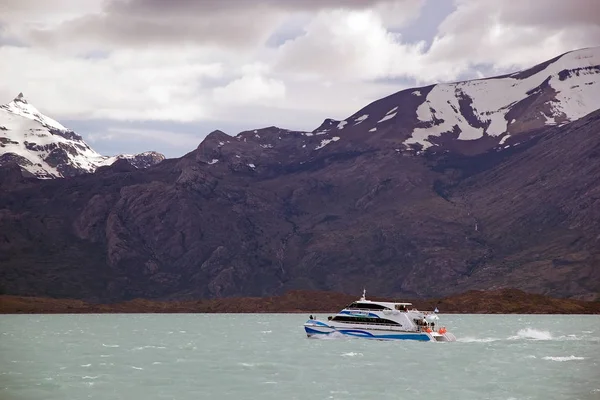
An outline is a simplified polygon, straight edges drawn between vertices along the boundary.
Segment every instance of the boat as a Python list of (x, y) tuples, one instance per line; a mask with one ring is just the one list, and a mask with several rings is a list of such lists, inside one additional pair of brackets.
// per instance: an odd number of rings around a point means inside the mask
[(349, 304), (334, 316), (328, 317), (327, 321), (321, 321), (311, 315), (304, 325), (305, 332), (309, 338), (317, 337), (342, 335), (352, 337), (381, 340), (408, 340), (446, 342), (453, 342), (457, 340), (453, 334), (447, 331), (445, 326), (439, 326), (436, 322), (439, 318), (436, 311), (419, 311), (413, 307), (412, 303), (400, 302), (402, 303), (373, 301), (366, 299), (366, 290), (363, 290), (363, 294), (360, 299)]

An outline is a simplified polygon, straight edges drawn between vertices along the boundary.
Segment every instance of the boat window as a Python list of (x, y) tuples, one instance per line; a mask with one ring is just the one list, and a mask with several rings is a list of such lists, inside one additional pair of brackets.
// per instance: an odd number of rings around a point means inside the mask
[(382, 325), (399, 325), (399, 323), (394, 321), (382, 318), (357, 317), (345, 316), (336, 316), (331, 320), (339, 322), (362, 323), (366, 323)]
[(345, 308), (352, 309), (356, 309), (375, 310), (388, 310), (391, 308), (382, 305), (370, 303), (361, 303), (353, 302), (355, 303), (351, 303), (348, 307)]

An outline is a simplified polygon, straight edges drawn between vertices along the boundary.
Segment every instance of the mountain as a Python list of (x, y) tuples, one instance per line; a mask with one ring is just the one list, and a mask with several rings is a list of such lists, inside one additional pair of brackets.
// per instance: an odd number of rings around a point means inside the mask
[(326, 140), (339, 137), (343, 140), (356, 140), (377, 148), (392, 146), (401, 150), (410, 149), (417, 152), (423, 150), (460, 152), (466, 154), (482, 153), (492, 148), (505, 148), (525, 141), (532, 132), (551, 126), (559, 126), (578, 119), (597, 109), (600, 103), (600, 48), (590, 48), (567, 53), (529, 69), (503, 76), (455, 83), (439, 84), (399, 92), (370, 104), (342, 121), (327, 120), (311, 134)]
[[(470, 290), (514, 288), (552, 296), (593, 299), (600, 293), (600, 111), (600, 96), (590, 91), (600, 76), (597, 49), (586, 49), (566, 54), (525, 71), (496, 78), (406, 90), (374, 102), (343, 121), (327, 120), (311, 133), (271, 127), (243, 132), (233, 137), (219, 131), (211, 132), (197, 148), (179, 159), (169, 159), (141, 171), (121, 160), (92, 174), (57, 180), (26, 180), (15, 165), (0, 168), (0, 281), (4, 294), (76, 298), (91, 301), (120, 301), (138, 298), (169, 300), (239, 296), (266, 296), (299, 289), (360, 293), (363, 287), (376, 296), (408, 298), (436, 298)], [(455, 100), (431, 95), (449, 90), (456, 94), (457, 110), (442, 110)], [(480, 138), (460, 136), (481, 122)], [(423, 103), (436, 117), (424, 122)], [(507, 122), (505, 132), (500, 132), (499, 112)], [(485, 96), (474, 96), (476, 87), (487, 89)], [(490, 99), (502, 98), (507, 105), (492, 104)], [(451, 123), (453, 132), (440, 134)]]
[(94, 172), (98, 167), (109, 165), (120, 159), (126, 159), (137, 168), (145, 168), (164, 160), (164, 155), (154, 152), (147, 152), (135, 155), (102, 156), (89, 147), (79, 135), (63, 126), (56, 121), (40, 113), (35, 107), (28, 103), (21, 92), (12, 102), (0, 106), (0, 166), (14, 161), (28, 173), (38, 178), (46, 178), (69, 177), (84, 173)]

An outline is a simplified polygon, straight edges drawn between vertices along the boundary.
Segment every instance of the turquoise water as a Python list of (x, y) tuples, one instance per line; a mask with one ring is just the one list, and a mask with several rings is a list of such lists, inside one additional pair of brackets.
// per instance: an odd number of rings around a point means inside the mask
[(457, 336), (458, 343), (430, 343), (407, 341), (371, 341), (364, 339), (307, 339), (302, 327), (307, 315), (281, 314), (135, 314), (131, 315), (44, 315), (0, 316), (0, 399), (52, 400), (57, 399), (314, 399), (526, 399), (600, 399), (600, 316), (482, 315), (441, 315), (441, 323)]

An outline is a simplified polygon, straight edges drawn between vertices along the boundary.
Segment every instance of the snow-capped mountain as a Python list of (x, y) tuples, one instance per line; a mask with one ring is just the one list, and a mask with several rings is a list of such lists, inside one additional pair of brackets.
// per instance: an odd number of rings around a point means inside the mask
[[(470, 153), (479, 153), (494, 148), (502, 148), (517, 144), (544, 127), (564, 124), (578, 119), (600, 108), (600, 46), (569, 52), (523, 71), (496, 77), (452, 83), (445, 83), (404, 90), (373, 102), (344, 120), (327, 119), (313, 132), (297, 132), (303, 139), (307, 148), (313, 151), (346, 147), (350, 143), (368, 144), (372, 148), (391, 148), (399, 151), (446, 150)], [(280, 140), (269, 143), (276, 146)], [(251, 140), (251, 135), (247, 135), (247, 140)]]
[(138, 168), (144, 168), (162, 161), (165, 157), (161, 154), (154, 152), (147, 152), (135, 155), (102, 156), (87, 145), (80, 136), (53, 119), (42, 114), (35, 107), (28, 103), (21, 92), (12, 102), (0, 106), (0, 166), (15, 161), (24, 170), (39, 178), (50, 178), (65, 177), (94, 172), (98, 167), (110, 165), (120, 159), (125, 159)]

